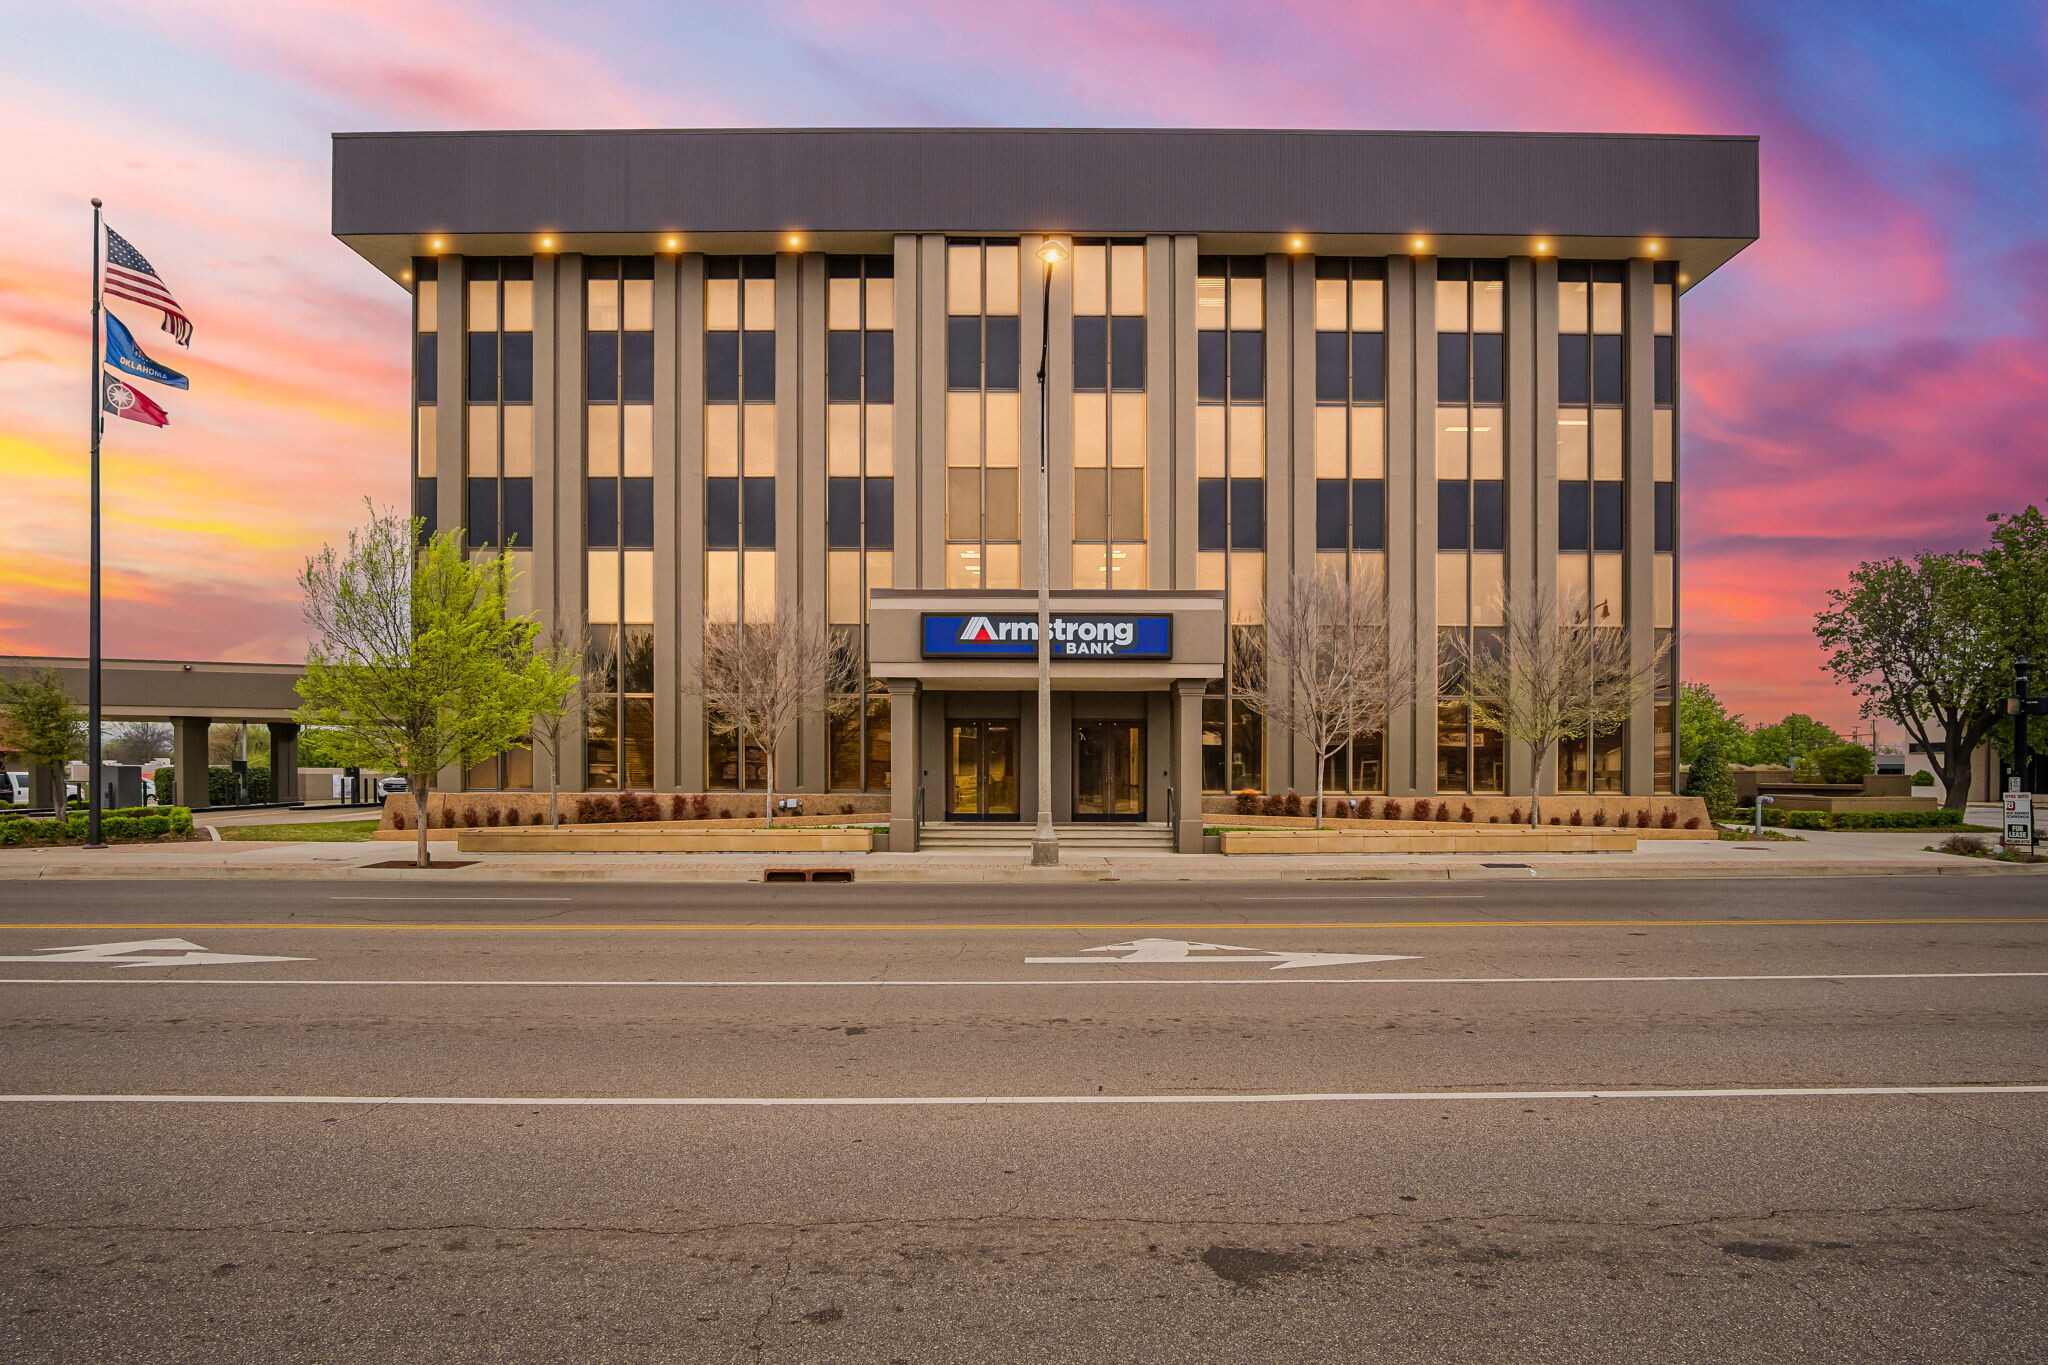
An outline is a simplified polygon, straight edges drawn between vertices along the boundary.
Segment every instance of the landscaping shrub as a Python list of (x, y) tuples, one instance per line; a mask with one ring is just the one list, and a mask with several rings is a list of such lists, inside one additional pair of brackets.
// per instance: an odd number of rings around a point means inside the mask
[(1554, 815), (1549, 817), (1548, 824), (1552, 826), (1557, 826), (1561, 824), (1560, 817)]
[(1450, 811), (1447, 803), (1440, 801), (1437, 804), (1434, 819), (1439, 822), (1448, 822), (1450, 818)]
[(1527, 813), (1518, 805), (1511, 810), (1509, 818), (1509, 823), (1518, 824), (1524, 823), (1527, 817)]
[(1646, 806), (1636, 813), (1636, 828), (1647, 829), (1651, 827), (1653, 818), (1651, 810)]
[(1693, 830), (1700, 828), (1700, 818), (1696, 816), (1686, 818), (1683, 825), (1684, 829)]
[(1939, 852), (1967, 855), (1986, 855), (1992, 852), (1992, 845), (1980, 836), (1965, 834), (1952, 834), (1940, 841), (1936, 848)]
[[(190, 836), (193, 826), (189, 809), (171, 806), (120, 808), (104, 811), (101, 826), (103, 837), (111, 842), (158, 838), (170, 835)], [(88, 820), (83, 814), (71, 814), (61, 820), (30, 819), (22, 816), (0, 816), (0, 847), (37, 846), (84, 842)]]
[(1402, 815), (1402, 807), (1400, 801), (1390, 799), (1385, 802), (1382, 816), (1387, 820), (1399, 820)]
[(730, 807), (719, 807), (717, 818), (721, 820), (729, 820), (733, 818)]
[(1964, 811), (1951, 809), (1939, 809), (1928, 811), (1859, 811), (1841, 812), (1834, 815), (1829, 827), (1837, 830), (1912, 829), (1962, 824)]
[(1499, 817), (1496, 815), (1490, 815), (1488, 818), (1488, 824), (1494, 824), (1499, 823)]
[(477, 808), (473, 805), (468, 805), (463, 808), (462, 815), (462, 828), (478, 828), (481, 823)]
[[(1661, 827), (1667, 829), (1675, 828), (1678, 823), (1678, 812), (1673, 808), (1666, 807), (1659, 818)], [(1688, 824), (1687, 828), (1694, 827)]]
[(1914, 787), (1930, 787), (1935, 785), (1935, 778), (1931, 772), (1923, 770), (1914, 773), (1909, 784)]
[(1817, 770), (1821, 781), (1832, 784), (1859, 783), (1874, 770), (1874, 757), (1870, 749), (1860, 744), (1846, 743), (1826, 746), (1813, 751), (1807, 757)]
[(1354, 803), (1354, 815), (1358, 818), (1369, 819), (1373, 818), (1374, 808), (1374, 800), (1370, 795), (1357, 799)]
[(709, 819), (710, 805), (708, 796), (700, 793), (692, 795), (690, 799), (690, 818), (698, 820)]
[(1459, 821), (1466, 823), (1475, 823), (1475, 811), (1467, 802), (1460, 806)]
[(840, 814), (845, 815), (851, 815), (855, 814), (855, 808), (853, 804), (849, 802), (842, 802), (840, 808)]
[(1579, 826), (1583, 824), (1583, 814), (1580, 808), (1574, 808), (1571, 812), (1568, 823), (1572, 826)]
[(1300, 794), (1290, 791), (1283, 797), (1283, 810), (1285, 815), (1292, 817), (1301, 817), (1304, 813), (1304, 804)]
[(1604, 808), (1595, 811), (1593, 817), (1592, 824), (1595, 826), (1605, 826), (1607, 817)]
[(1412, 819), (1419, 821), (1426, 821), (1432, 819), (1429, 801), (1418, 799), (1412, 809)]
[(1710, 737), (1700, 743), (1690, 761), (1684, 788), (1685, 794), (1701, 798), (1706, 805), (1709, 816), (1715, 819), (1730, 819), (1736, 811), (1736, 796), (1733, 777), (1729, 770), (1721, 742)]
[(1233, 812), (1240, 815), (1251, 815), (1259, 813), (1259, 794), (1248, 790), (1235, 793), (1233, 799)]
[(394, 810), (393, 815), (393, 828), (399, 830), (403, 830), (407, 828), (406, 817), (403, 811)]

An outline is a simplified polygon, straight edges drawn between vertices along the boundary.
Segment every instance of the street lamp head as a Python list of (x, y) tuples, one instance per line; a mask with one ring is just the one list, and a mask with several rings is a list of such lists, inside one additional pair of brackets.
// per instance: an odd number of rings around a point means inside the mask
[(1065, 243), (1057, 239), (1048, 238), (1038, 250), (1037, 254), (1040, 260), (1048, 267), (1060, 264), (1067, 259), (1068, 249)]

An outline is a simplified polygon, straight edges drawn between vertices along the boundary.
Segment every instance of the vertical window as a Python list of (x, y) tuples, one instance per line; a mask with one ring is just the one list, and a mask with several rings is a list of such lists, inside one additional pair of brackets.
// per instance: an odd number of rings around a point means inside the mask
[(1450, 666), (1461, 646), (1492, 640), (1502, 622), (1505, 536), (1505, 262), (1491, 259), (1442, 259), (1435, 288), (1439, 362), (1435, 471), (1437, 498), (1436, 612), (1443, 662), (1438, 671), (1437, 787), (1446, 792), (1498, 792), (1504, 788), (1503, 744), (1498, 734), (1477, 725), (1466, 683)]
[(1020, 247), (1013, 241), (963, 239), (948, 243), (946, 273), (947, 306), (946, 483), (946, 585), (955, 588), (1015, 588), (1019, 582), (1019, 452), (1021, 425), (1018, 386), (1018, 332), (1021, 280)]
[(1198, 259), (1196, 296), (1197, 368), (1196, 436), (1198, 509), (1197, 584), (1203, 589), (1224, 591), (1229, 622), (1224, 679), (1211, 684), (1211, 698), (1204, 703), (1204, 782), (1206, 790), (1264, 789), (1265, 723), (1243, 698), (1246, 662), (1255, 655), (1263, 628), (1266, 569), (1265, 258), (1256, 256), (1205, 256)]
[(412, 262), (414, 288), (414, 405), (412, 431), (413, 459), (413, 516), (422, 521), (421, 537), (431, 537), (438, 528), (437, 502), (438, 438), (438, 261), (433, 258), (414, 258)]
[[(706, 257), (704, 288), (705, 347), (704, 572), (703, 620), (719, 623), (770, 619), (775, 612), (778, 419), (777, 330), (777, 257), (767, 255)], [(740, 755), (731, 736), (708, 729), (706, 788), (729, 789), (757, 783), (763, 771), (757, 748)]]
[[(1385, 265), (1383, 259), (1325, 257), (1317, 259), (1314, 301), (1316, 388), (1313, 435), (1316, 482), (1316, 545), (1323, 568), (1337, 571), (1358, 589), (1384, 592), (1385, 506)], [(1356, 740), (1332, 761), (1331, 778), (1335, 790), (1373, 791), (1378, 785), (1356, 786), (1362, 773), (1379, 783), (1378, 739)]]
[(1141, 241), (1077, 241), (1071, 259), (1074, 349), (1071, 585), (1078, 589), (1141, 589), (1147, 586), (1147, 401), (1145, 393), (1145, 289), (1146, 249)]
[[(531, 258), (476, 258), (465, 260), (465, 475), (464, 524), (470, 545), (528, 550), (533, 546), (532, 489), (532, 417), (533, 291)], [(501, 764), (485, 775), (482, 764), (466, 779), (472, 784), (504, 787), (508, 772)]]

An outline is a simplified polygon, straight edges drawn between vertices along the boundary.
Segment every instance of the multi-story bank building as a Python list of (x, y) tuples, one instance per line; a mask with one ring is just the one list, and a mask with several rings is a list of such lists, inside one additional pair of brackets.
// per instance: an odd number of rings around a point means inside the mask
[[(1548, 773), (1483, 727), (1433, 666), (1445, 637), (1497, 628), (1505, 598), (1533, 588), (1648, 637), (1677, 634), (1681, 299), (1757, 235), (1757, 142), (1747, 137), (1151, 130), (735, 130), (344, 135), (335, 140), (335, 233), (413, 297), (414, 506), (433, 525), (518, 556), (523, 606), (587, 641), (599, 698), (561, 764), (566, 788), (720, 792), (761, 786), (761, 756), (712, 729), (690, 684), (707, 622), (803, 612), (826, 620), (863, 659), (869, 689), (806, 722), (777, 762), (785, 790), (888, 795), (898, 849), (925, 823), (1035, 819), (1035, 660), (1022, 622), (1035, 610), (1041, 441), (1047, 457), (1055, 631), (1051, 798), (1056, 819), (1174, 823), (1184, 848), (1199, 837), (1203, 795), (1315, 790), (1314, 758), (1235, 696), (1233, 668), (1294, 573), (1328, 565), (1387, 601), (1424, 669), (1411, 704), (1329, 762), (1329, 790), (1402, 796), (1545, 791), (1650, 795), (1673, 788), (1676, 661), (1621, 733), (1564, 749)], [(521, 751), (464, 775), (473, 789), (530, 788), (539, 758)]]

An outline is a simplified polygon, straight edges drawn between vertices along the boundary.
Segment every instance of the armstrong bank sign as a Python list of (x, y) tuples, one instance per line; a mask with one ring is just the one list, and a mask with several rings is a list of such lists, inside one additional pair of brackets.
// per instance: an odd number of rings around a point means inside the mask
[[(1049, 620), (1053, 657), (1061, 659), (1099, 658), (1166, 659), (1171, 657), (1171, 615), (1119, 615), (1054, 613)], [(926, 614), (922, 616), (924, 658), (1034, 658), (1037, 644), (1036, 614)]]

